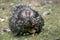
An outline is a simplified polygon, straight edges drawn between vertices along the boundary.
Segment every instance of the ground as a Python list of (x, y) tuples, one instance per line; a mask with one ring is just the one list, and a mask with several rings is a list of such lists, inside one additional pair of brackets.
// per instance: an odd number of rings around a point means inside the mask
[[(59, 6), (51, 5), (49, 6), (47, 6), (42, 9), (39, 9), (39, 14), (40, 12), (43, 18), (44, 18), (45, 24), (43, 27), (43, 28), (42, 32), (38, 35), (32, 36), (34, 35), (30, 36), (25, 36), (19, 37), (15, 37), (10, 33), (12, 32), (7, 32), (3, 34), (0, 33), (0, 40), (60, 40), (60, 7)], [(20, 3), (19, 2), (9, 3), (11, 2), (7, 3), (0, 3), (0, 18), (4, 18), (6, 20), (4, 22), (0, 22), (0, 28), (8, 28), (8, 20), (11, 15), (12, 11), (13, 8), (11, 7), (14, 6), (16, 4)], [(51, 11), (50, 15), (46, 15), (44, 16), (42, 15), (44, 11), (47, 11), (48, 9), (52, 9), (52, 13)], [(4, 10), (2, 10), (3, 5), (5, 8), (5, 6), (9, 7)], [(36, 9), (37, 11), (37, 8)]]

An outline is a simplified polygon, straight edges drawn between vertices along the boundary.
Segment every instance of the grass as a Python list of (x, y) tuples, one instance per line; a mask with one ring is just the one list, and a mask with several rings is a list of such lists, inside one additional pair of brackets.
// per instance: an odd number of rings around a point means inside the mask
[[(54, 6), (50, 6), (52, 7), (49, 6), (47, 7), (46, 7), (40, 10), (39, 12), (41, 12), (41, 14), (45, 11), (51, 8), (52, 9), (52, 13), (49, 15), (43, 16), (45, 23), (45, 24), (42, 31), (39, 35), (31, 36), (26, 36), (18, 37), (14, 37), (10, 32), (8, 33), (2, 34), (4, 35), (0, 34), (0, 40), (55, 40), (59, 39), (60, 40), (60, 7)], [(16, 1), (12, 3), (1, 3), (0, 6), (1, 11), (0, 9), (0, 17), (5, 19), (5, 21), (4, 22), (0, 22), (0, 27), (7, 28), (8, 28), (8, 20), (10, 16), (9, 16), (12, 12), (12, 6), (19, 3), (20, 2), (16, 2)], [(6, 5), (11, 7), (7, 10), (2, 10), (1, 8), (4, 6), (5, 5)]]

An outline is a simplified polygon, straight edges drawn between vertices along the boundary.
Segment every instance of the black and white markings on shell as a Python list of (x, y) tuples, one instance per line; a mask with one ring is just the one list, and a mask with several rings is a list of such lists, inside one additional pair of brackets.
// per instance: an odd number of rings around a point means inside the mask
[[(33, 34), (34, 32), (33, 31), (35, 31), (35, 33), (40, 33), (42, 29), (43, 26), (44, 26), (44, 20), (42, 17), (38, 12), (34, 10), (30, 6), (27, 6), (27, 5), (18, 5), (14, 7), (13, 14), (12, 17), (9, 19), (9, 27), (14, 36), (19, 36), (19, 35), (23, 35), (26, 34), (26, 33)], [(26, 15), (26, 13), (28, 14)], [(28, 15), (28, 16), (27, 16)]]

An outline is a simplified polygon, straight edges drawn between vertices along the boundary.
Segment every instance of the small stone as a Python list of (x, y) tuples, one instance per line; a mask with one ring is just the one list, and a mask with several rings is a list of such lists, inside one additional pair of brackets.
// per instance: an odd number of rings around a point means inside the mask
[(8, 29), (3, 29), (4, 32), (10, 32), (10, 30)]
[(48, 15), (51, 13), (49, 11), (45, 11), (43, 14), (43, 16)]
[(0, 18), (0, 22), (6, 21), (5, 20), (5, 19)]
[(27, 40), (29, 39), (24, 39)]
[(43, 12), (43, 16), (50, 15), (52, 12), (51, 8), (50, 10), (49, 8), (48, 11)]
[(14, 3), (9, 4), (12, 5), (14, 5)]
[(10, 29), (5, 28), (1, 28), (1, 32), (10, 32)]
[(6, 29), (7, 33), (8, 32), (12, 31), (10, 29)]

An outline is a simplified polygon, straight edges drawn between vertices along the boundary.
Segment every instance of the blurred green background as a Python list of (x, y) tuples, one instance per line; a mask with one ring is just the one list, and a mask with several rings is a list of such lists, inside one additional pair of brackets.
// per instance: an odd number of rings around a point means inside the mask
[[(60, 0), (0, 0), (0, 40), (60, 40)], [(44, 18), (45, 24), (43, 27), (42, 32), (38, 35), (32, 36), (34, 35), (30, 36), (25, 36), (19, 37), (15, 37), (10, 33), (12, 32), (4, 32), (3, 33), (2, 28), (4, 29), (5, 28), (9, 28), (8, 23), (8, 21), (12, 13), (13, 7), (14, 6), (18, 4), (23, 4), (30, 5), (32, 9), (33, 9), (39, 12), (42, 16)], [(2, 20), (3, 18), (3, 22)], [(46, 14), (45, 15), (45, 13), (46, 13)]]

